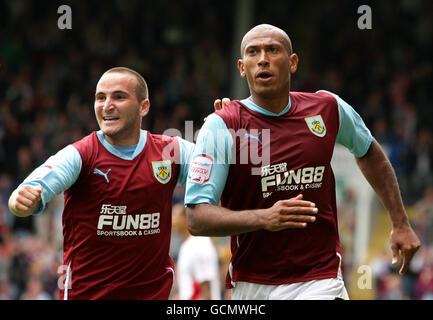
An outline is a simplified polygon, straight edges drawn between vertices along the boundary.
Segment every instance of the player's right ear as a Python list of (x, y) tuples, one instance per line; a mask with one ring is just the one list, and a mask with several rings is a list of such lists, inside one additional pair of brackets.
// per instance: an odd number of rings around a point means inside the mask
[(240, 72), (241, 77), (243, 78), (247, 77), (246, 76), (244, 68), (243, 60), (241, 59), (239, 59), (238, 62), (238, 68)]

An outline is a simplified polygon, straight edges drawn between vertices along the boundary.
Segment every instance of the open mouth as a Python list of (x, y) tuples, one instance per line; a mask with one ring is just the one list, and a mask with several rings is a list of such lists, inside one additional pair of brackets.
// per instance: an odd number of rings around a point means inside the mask
[(261, 80), (268, 80), (272, 77), (272, 73), (268, 71), (262, 71), (258, 72), (256, 77)]

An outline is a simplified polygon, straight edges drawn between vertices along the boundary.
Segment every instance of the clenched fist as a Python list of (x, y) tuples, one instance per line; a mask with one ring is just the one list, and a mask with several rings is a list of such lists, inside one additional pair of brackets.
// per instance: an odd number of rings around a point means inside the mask
[(37, 186), (25, 185), (15, 190), (11, 195), (8, 203), (10, 211), (17, 216), (21, 217), (25, 217), (31, 215), (39, 206), (41, 202), (41, 196), (43, 189), (43, 187), (39, 185)]

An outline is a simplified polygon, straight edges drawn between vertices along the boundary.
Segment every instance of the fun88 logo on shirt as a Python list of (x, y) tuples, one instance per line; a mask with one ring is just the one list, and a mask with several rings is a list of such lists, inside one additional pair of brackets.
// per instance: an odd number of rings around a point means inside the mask
[(322, 187), (322, 183), (325, 171), (325, 166), (305, 167), (297, 169), (296, 170), (287, 168), (287, 163), (286, 162), (273, 165), (268, 165), (261, 168), (261, 188), (264, 198), (271, 196), (276, 191), (299, 191), (301, 192), (308, 189), (319, 189)]
[(97, 228), (97, 235), (104, 236), (140, 236), (160, 233), (160, 212), (153, 213), (137, 214), (127, 214), (127, 206), (114, 206), (110, 204), (103, 204), (101, 207)]

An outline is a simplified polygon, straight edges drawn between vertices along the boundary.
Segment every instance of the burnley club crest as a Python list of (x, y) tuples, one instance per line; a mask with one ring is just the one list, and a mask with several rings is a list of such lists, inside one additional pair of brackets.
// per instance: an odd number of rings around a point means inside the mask
[(160, 183), (165, 184), (170, 181), (171, 177), (171, 161), (169, 160), (164, 160), (162, 161), (153, 161), (152, 164), (153, 172), (155, 177)]
[(323, 120), (321, 116), (322, 115), (316, 115), (309, 117), (305, 118), (308, 127), (312, 133), (319, 137), (324, 137), (326, 134), (326, 128)]

